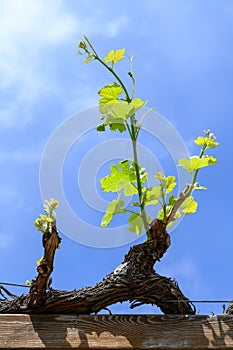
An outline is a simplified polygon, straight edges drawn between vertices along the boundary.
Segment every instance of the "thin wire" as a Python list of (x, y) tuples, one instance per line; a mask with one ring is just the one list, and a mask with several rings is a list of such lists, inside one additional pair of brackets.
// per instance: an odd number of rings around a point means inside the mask
[[(170, 303), (232, 303), (233, 300), (162, 300), (163, 302)], [(0, 280), (0, 285), (5, 285), (17, 287), (23, 287), (30, 288), (30, 285), (22, 284), (13, 283), (5, 282), (1, 282)]]
[(0, 280), (0, 285), (6, 285), (13, 286), (18, 287), (16, 286), (21, 287), (25, 287), (30, 288), (30, 285), (23, 284), (19, 284), (6, 282), (1, 282)]
[(172, 303), (176, 303), (174, 302), (178, 303), (180, 302), (183, 303), (225, 303), (223, 302), (228, 303), (232, 303), (232, 300), (162, 300), (163, 302)]

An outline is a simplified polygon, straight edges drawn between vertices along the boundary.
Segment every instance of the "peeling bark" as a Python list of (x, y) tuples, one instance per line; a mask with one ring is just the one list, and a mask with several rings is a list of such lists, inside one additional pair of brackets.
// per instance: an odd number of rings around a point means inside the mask
[[(166, 224), (158, 220), (154, 220), (151, 225), (151, 235), (152, 239), (140, 244), (131, 247), (128, 253), (121, 264), (101, 281), (94, 286), (72, 291), (47, 290), (46, 284), (53, 268), (53, 263), (54, 253), (59, 241), (56, 237), (54, 229), (44, 245), (46, 251), (44, 256), (46, 268), (41, 269), (39, 264), (37, 278), (32, 284), (29, 294), (18, 297), (13, 299), (0, 302), (0, 313), (70, 313), (85, 314), (96, 313), (117, 302), (131, 301), (131, 308), (144, 304), (151, 304), (156, 305), (166, 314), (195, 314), (195, 309), (188, 299), (184, 296), (176, 282), (169, 278), (157, 274), (154, 269), (154, 264), (160, 260), (170, 245), (170, 238), (166, 230)], [(177, 302), (167, 302), (174, 299)], [(182, 301), (187, 300), (187, 303)]]
[(42, 260), (37, 268), (38, 274), (36, 278), (32, 280), (31, 287), (30, 286), (28, 305), (28, 309), (36, 309), (40, 307), (40, 306), (46, 298), (47, 294), (47, 290), (51, 282), (50, 276), (53, 270), (53, 263), (56, 249), (57, 249), (61, 240), (56, 229), (55, 225), (52, 224), (48, 231), (44, 233), (42, 238), (42, 242), (44, 249), (44, 255)]

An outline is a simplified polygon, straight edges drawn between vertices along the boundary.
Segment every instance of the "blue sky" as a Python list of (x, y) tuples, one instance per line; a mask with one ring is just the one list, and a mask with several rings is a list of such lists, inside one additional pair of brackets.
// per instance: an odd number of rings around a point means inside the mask
[[(231, 117), (233, 106), (232, 91), (233, 79), (233, 3), (229, 0), (170, 0), (111, 2), (106, 0), (86, 1), (0, 0), (0, 78), (0, 159), (1, 165), (0, 180), (0, 247), (1, 281), (24, 283), (36, 275), (36, 260), (42, 255), (41, 236), (34, 228), (33, 222), (43, 208), (40, 190), (40, 167), (46, 145), (59, 127), (73, 116), (92, 107), (98, 104), (97, 90), (113, 79), (94, 62), (87, 66), (83, 63), (83, 58), (75, 55), (78, 43), (84, 33), (89, 37), (101, 55), (105, 55), (109, 50), (125, 47), (129, 55), (135, 54), (136, 95), (145, 100), (176, 129), (190, 153), (197, 152), (191, 140), (209, 128), (216, 134), (221, 146), (215, 153), (219, 161), (217, 165), (200, 173), (200, 182), (208, 187), (208, 191), (197, 194), (200, 206), (196, 215), (186, 217), (171, 234), (172, 245), (160, 263), (156, 265), (158, 272), (177, 280), (183, 292), (191, 299), (233, 299), (233, 285), (231, 275), (231, 256), (232, 228), (229, 221), (232, 192), (230, 175), (232, 159), (232, 126)], [(122, 260), (133, 242), (124, 245), (126, 232), (122, 234), (122, 243), (117, 247), (107, 249), (87, 246), (70, 239), (68, 232), (62, 232), (62, 245), (55, 258), (55, 270), (53, 274), (53, 287), (61, 289), (72, 289), (94, 284), (115, 268)], [(84, 175), (77, 182), (77, 175), (80, 164), (88, 159), (86, 154), (107, 140), (111, 146), (112, 136), (95, 135), (93, 128), (70, 147), (63, 165), (63, 188), (67, 199), (76, 216), (96, 227), (100, 216), (92, 210), (79, 194), (87, 189), (86, 195), (91, 201)], [(169, 171), (178, 171), (162, 142), (150, 143), (146, 137), (141, 141), (147, 149), (153, 153), (158, 165)], [(101, 194), (96, 183), (99, 177), (106, 171), (108, 158), (103, 157), (92, 171), (94, 175), (92, 185), (96, 185), (95, 204), (100, 197), (101, 209), (109, 198)], [(199, 313), (222, 312), (221, 304), (196, 304)], [(126, 302), (109, 308), (116, 313), (131, 313)], [(136, 313), (159, 312), (155, 307), (143, 306), (132, 311)], [(114, 225), (122, 225), (122, 218), (117, 218)], [(51, 167), (47, 179), (53, 179)], [(65, 216), (60, 210), (59, 214), (61, 222)], [(143, 236), (133, 243), (143, 241)], [(86, 179), (91, 181), (90, 172)], [(124, 63), (118, 68), (124, 70)], [(17, 293), (25, 292), (18, 288)], [(60, 154), (55, 152), (55, 159)]]

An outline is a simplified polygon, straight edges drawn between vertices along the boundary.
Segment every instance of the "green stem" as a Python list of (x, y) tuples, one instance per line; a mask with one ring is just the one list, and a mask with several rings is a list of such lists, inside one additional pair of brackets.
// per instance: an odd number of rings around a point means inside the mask
[(141, 215), (146, 232), (148, 239), (151, 239), (150, 229), (148, 224), (145, 210), (144, 205), (143, 197), (142, 186), (140, 176), (140, 172), (138, 164), (137, 145), (137, 138), (135, 130), (135, 125), (134, 116), (131, 116), (131, 137), (133, 150), (134, 164), (137, 182), (138, 194), (139, 198), (139, 202), (141, 211)]
[(167, 219), (167, 214), (166, 207), (167, 207), (165, 199), (165, 195), (164, 191), (165, 191), (163, 187), (161, 185), (161, 193), (162, 201), (162, 205), (164, 220), (165, 222)]
[(115, 71), (114, 71), (111, 66), (110, 68), (101, 58), (98, 57), (100, 56), (95, 56), (95, 59), (99, 61), (107, 70), (113, 74), (113, 75), (117, 80), (121, 86), (125, 93), (126, 97), (126, 100), (129, 104), (132, 101), (127, 90), (127, 89), (122, 81)]
[[(146, 232), (148, 239), (151, 239), (150, 229), (148, 224), (145, 210), (143, 200), (142, 186), (140, 177), (140, 173), (138, 164), (137, 145), (136, 146), (137, 140), (138, 132), (136, 128), (136, 124), (135, 120), (134, 115), (130, 116), (131, 126), (131, 130), (130, 127), (127, 122), (126, 124), (132, 143), (134, 160), (134, 164), (137, 182), (139, 201), (141, 211), (141, 215)], [(85, 35), (85, 39), (94, 53), (94, 59), (98, 60), (116, 79), (122, 88), (124, 92), (126, 97), (126, 100), (129, 104), (132, 100), (132, 99), (129, 94), (127, 89), (123, 82), (116, 72), (114, 71), (112, 67), (108, 66), (98, 55), (94, 48), (87, 37)], [(133, 86), (132, 97), (134, 90), (134, 86)], [(133, 80), (133, 84), (134, 84), (134, 78)]]
[[(196, 169), (193, 174), (193, 177), (191, 185), (189, 191), (187, 193), (187, 197), (190, 196), (193, 190), (198, 174), (198, 173), (200, 169)], [(206, 143), (201, 150), (199, 157), (201, 159), (203, 156), (207, 148), (207, 147)]]
[(126, 100), (129, 104), (132, 101), (127, 90), (127, 89), (122, 81), (119, 76), (115, 72), (112, 67), (108, 66), (98, 55), (96, 51), (92, 45), (89, 40), (85, 35), (84, 37), (85, 39), (89, 45), (92, 50), (94, 54), (94, 59), (98, 60), (110, 73), (114, 75), (114, 76), (117, 80), (121, 86), (125, 93), (126, 97)]

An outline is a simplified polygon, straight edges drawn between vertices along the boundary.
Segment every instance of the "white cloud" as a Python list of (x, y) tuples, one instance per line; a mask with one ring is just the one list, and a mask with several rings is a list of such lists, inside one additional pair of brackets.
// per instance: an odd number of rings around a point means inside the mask
[(1, 27), (0, 38), (1, 45), (0, 54), (0, 68), (1, 80), (0, 84), (2, 100), (0, 115), (1, 127), (14, 125), (16, 123), (22, 125), (32, 118), (30, 105), (37, 101), (42, 91), (45, 92), (50, 89), (56, 90), (55, 84), (49, 80), (48, 72), (42, 73), (40, 68), (43, 67), (43, 60), (47, 60), (44, 52), (54, 45), (60, 44), (66, 41), (78, 28), (78, 23), (73, 16), (63, 12), (60, 1), (56, 1), (56, 7), (53, 2), (41, 2), (33, 0), (14, 0), (12, 1), (1, 1), (1, 8), (0, 23)]
[(64, 94), (64, 89), (56, 83), (56, 74), (60, 74), (56, 63), (60, 61), (63, 54), (63, 46), (78, 41), (82, 34), (94, 35), (99, 34), (105, 37), (110, 38), (117, 36), (121, 30), (127, 25), (128, 19), (126, 15), (121, 15), (117, 16), (113, 14), (108, 20), (103, 21), (103, 10), (99, 10), (91, 7), (87, 17), (87, 10), (83, 7), (87, 2), (81, 2), (79, 7), (77, 6), (73, 12), (68, 2), (58, 0), (54, 1), (22, 0), (1, 0), (0, 27), (1, 25), (0, 38), (1, 45), (0, 48), (0, 87), (1, 91), (0, 102), (0, 116), (1, 128), (14, 126), (21, 127), (33, 118), (33, 104), (39, 102), (40, 98), (51, 93), (59, 99)]
[(170, 264), (165, 264), (157, 265), (158, 267), (157, 269), (160, 274), (171, 277), (176, 279), (182, 291), (186, 294), (193, 295), (194, 298), (198, 298), (199, 295), (204, 295), (209, 292), (208, 285), (203, 279), (202, 272), (199, 265), (195, 262), (194, 262), (192, 258), (188, 256), (186, 256), (176, 260), (176, 264), (173, 260)]
[(104, 29), (103, 33), (105, 32), (109, 38), (112, 38), (117, 36), (121, 30), (123, 28), (127, 26), (129, 22), (129, 19), (127, 15), (126, 14), (122, 14), (122, 15), (108, 22), (107, 21), (106, 30)]

